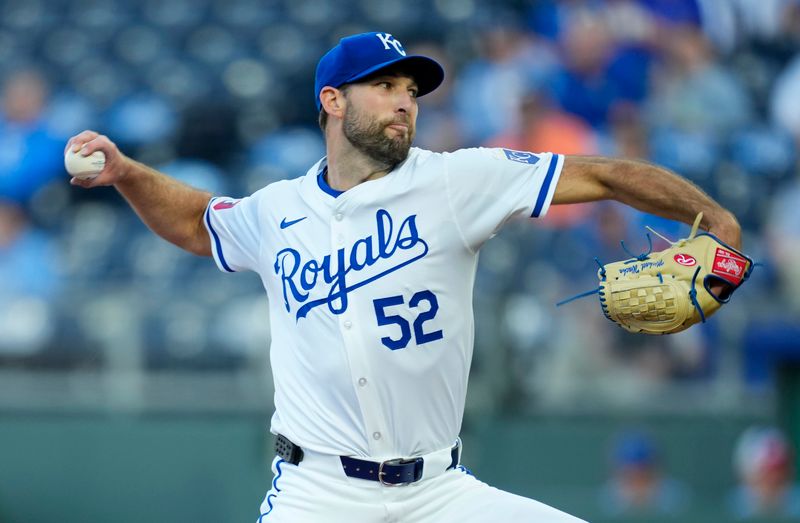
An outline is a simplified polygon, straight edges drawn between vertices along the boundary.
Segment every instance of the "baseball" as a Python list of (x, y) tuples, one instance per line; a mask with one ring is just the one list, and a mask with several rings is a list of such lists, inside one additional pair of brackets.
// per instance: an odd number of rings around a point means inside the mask
[(82, 154), (73, 152), (71, 147), (65, 155), (64, 163), (67, 172), (78, 179), (89, 180), (96, 178), (104, 168), (105, 164), (105, 154), (101, 151), (97, 151), (87, 156), (83, 156)]

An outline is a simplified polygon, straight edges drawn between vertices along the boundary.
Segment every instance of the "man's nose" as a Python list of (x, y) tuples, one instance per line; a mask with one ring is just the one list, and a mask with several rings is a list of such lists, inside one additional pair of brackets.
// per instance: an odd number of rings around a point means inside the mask
[(403, 112), (410, 113), (412, 108), (415, 103), (415, 99), (413, 97), (410, 93), (406, 92), (407, 93), (400, 94), (397, 103), (397, 110)]

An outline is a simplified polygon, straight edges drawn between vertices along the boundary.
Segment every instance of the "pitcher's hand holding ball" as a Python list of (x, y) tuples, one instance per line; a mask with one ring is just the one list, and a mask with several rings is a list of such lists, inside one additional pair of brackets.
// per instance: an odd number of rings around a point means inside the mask
[(65, 166), (71, 177), (70, 184), (87, 188), (113, 185), (126, 176), (132, 161), (118, 150), (117, 146), (107, 137), (94, 131), (86, 130), (70, 138), (64, 150), (65, 158)]

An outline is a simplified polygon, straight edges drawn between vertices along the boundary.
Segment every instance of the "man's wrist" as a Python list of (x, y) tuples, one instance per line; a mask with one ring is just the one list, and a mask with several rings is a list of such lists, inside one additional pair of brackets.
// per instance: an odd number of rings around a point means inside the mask
[(709, 227), (709, 231), (725, 243), (738, 250), (741, 250), (741, 227), (735, 216), (730, 211), (724, 210), (715, 216), (713, 221), (710, 220)]
[(143, 169), (143, 165), (125, 156), (121, 155), (117, 178), (114, 183), (114, 186), (122, 184), (122, 185), (130, 183), (136, 176), (136, 172)]

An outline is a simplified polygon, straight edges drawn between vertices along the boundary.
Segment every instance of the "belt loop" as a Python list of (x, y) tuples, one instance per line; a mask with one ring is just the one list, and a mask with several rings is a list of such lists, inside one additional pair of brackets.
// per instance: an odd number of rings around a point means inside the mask
[(459, 464), (461, 460), (461, 453), (463, 445), (460, 437), (457, 437), (456, 444), (452, 447), (451, 454), (451, 459), (452, 457), (451, 463), (447, 470), (455, 469)]

